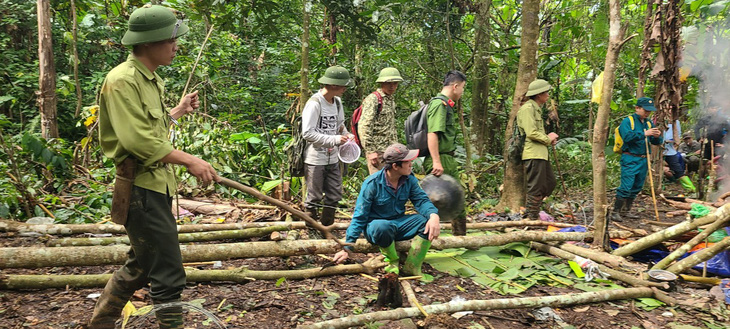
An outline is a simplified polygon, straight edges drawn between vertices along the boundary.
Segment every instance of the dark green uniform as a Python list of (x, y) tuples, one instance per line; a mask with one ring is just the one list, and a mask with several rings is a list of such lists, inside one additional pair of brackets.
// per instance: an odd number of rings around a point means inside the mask
[[(450, 175), (460, 182), (460, 176), (458, 172), (458, 163), (453, 155), (456, 148), (456, 134), (455, 113), (452, 106), (441, 99), (435, 98), (429, 103), (427, 111), (428, 116), (427, 120), (428, 130), (429, 133), (437, 133), (438, 137), (440, 160), (445, 174)], [(466, 214), (465, 209), (457, 218), (452, 220), (454, 226), (460, 226), (454, 228), (454, 233), (458, 235), (461, 233), (465, 234)], [(430, 173), (433, 168), (433, 160), (431, 156), (427, 156), (424, 161), (423, 165), (426, 173)], [(440, 93), (436, 97), (448, 99), (444, 94)]]

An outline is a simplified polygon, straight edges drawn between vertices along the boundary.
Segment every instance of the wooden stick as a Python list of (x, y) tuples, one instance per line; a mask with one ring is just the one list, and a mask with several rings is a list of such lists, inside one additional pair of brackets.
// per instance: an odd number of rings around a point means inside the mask
[(209, 38), (213, 30), (214, 25), (211, 25), (211, 26), (202, 44), (198, 55), (191, 70), (191, 72), (188, 78), (182, 94), (181, 97), (185, 96), (190, 83), (193, 76), (198, 63), (202, 55), (202, 53)]
[[(646, 156), (651, 189), (654, 208), (657, 221), (661, 222), (658, 212), (656, 195), (655, 192), (654, 188), (653, 175), (651, 165), (650, 153), (649, 146), (648, 137), (645, 136)], [(643, 131), (646, 132), (646, 130)]]
[(410, 284), (406, 281), (401, 281), (401, 284), (409, 302), (410, 306), (418, 308), (421, 313), (426, 317), (430, 316), (429, 315), (422, 306), (417, 299), (413, 290)]

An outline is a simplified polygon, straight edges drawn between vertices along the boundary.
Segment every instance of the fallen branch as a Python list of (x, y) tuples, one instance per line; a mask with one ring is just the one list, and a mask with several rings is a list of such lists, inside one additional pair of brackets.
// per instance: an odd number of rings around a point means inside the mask
[(603, 252), (577, 246), (573, 244), (565, 243), (550, 243), (551, 246), (556, 247), (579, 256), (590, 259), (597, 263), (613, 267), (630, 267), (632, 264), (622, 257)]
[[(551, 296), (516, 298), (509, 298), (485, 300), (475, 300), (456, 303), (445, 303), (425, 306), (424, 310), (430, 314), (451, 313), (463, 311), (477, 311), (503, 309), (550, 307), (562, 307), (580, 304), (647, 297), (653, 296), (653, 291), (647, 287), (631, 288)], [(415, 317), (421, 314), (418, 308), (412, 307), (349, 316), (313, 324), (300, 326), (301, 329), (340, 328), (357, 327), (369, 322), (388, 320), (394, 320)]]
[(683, 255), (688, 252), (698, 244), (705, 240), (708, 236), (720, 228), (725, 226), (730, 220), (730, 218), (726, 218), (724, 219), (719, 219), (706, 228), (689, 241), (680, 247), (676, 249), (671, 253), (652, 267), (652, 269), (663, 269), (665, 268), (674, 261)]
[(730, 237), (725, 237), (724, 239), (710, 247), (700, 250), (689, 256), (675, 263), (667, 268), (668, 271), (678, 274), (697, 265), (698, 264), (706, 261), (723, 251), (730, 248)]
[[(50, 266), (88, 266), (122, 264), (127, 258), (128, 246), (120, 245), (107, 246), (77, 247), (36, 247), (28, 248), (22, 247), (0, 248), (0, 268), (34, 268)], [(183, 262), (192, 262), (262, 257), (280, 257), (310, 254), (333, 254), (343, 248), (332, 240), (302, 240), (286, 241), (268, 241), (213, 244), (185, 245), (180, 246)], [(518, 231), (504, 234), (489, 235), (441, 237), (433, 242), (432, 249), (464, 248), (476, 249), (481, 247), (504, 245), (511, 242), (540, 241), (579, 241), (591, 237), (591, 233)], [(353, 247), (355, 252), (365, 253), (377, 251), (377, 247), (360, 238)], [(401, 241), (396, 244), (398, 250), (407, 251), (410, 247), (410, 241)]]
[(673, 207), (682, 210), (691, 210), (691, 204), (689, 203), (671, 200), (667, 199), (663, 194), (659, 194), (660, 198), (667, 203)]
[[(291, 229), (287, 226), (267, 226), (269, 227), (253, 228), (238, 230), (216, 231), (178, 234), (178, 239), (180, 243), (194, 242), (215, 241), (229, 239), (242, 239), (254, 237), (259, 237), (271, 234), (272, 232), (285, 231)], [(88, 238), (71, 238), (51, 239), (46, 242), (46, 246), (51, 247), (86, 246), (102, 246), (119, 244), (129, 245), (129, 239), (126, 235), (122, 237)]]
[[(373, 258), (361, 264), (332, 266), (332, 267), (295, 270), (269, 271), (258, 271), (241, 268), (229, 270), (199, 270), (186, 268), (187, 282), (218, 282), (222, 281), (243, 283), (255, 280), (277, 280), (283, 277), (290, 280), (296, 280), (335, 275), (343, 275), (363, 273), (369, 273), (386, 265), (383, 261)], [(94, 275), (0, 275), (0, 289), (14, 290), (23, 289), (55, 289), (78, 288), (89, 288), (104, 287), (113, 274), (96, 274)]]
[[(45, 225), (41, 224), (30, 224), (9, 220), (0, 219), (0, 232), (12, 232), (25, 233), (34, 232), (42, 234), (61, 235), (68, 235), (89, 233), (94, 234), (102, 234), (106, 233), (117, 234), (126, 234), (124, 226), (115, 224), (49, 224)], [(189, 224), (177, 226), (178, 233), (187, 233), (211, 231), (236, 230), (274, 226), (286, 226), (292, 229), (303, 229), (308, 228), (304, 222), (284, 222), (279, 221), (275, 222), (228, 223), (212, 224)], [(533, 221), (525, 220), (523, 221), (504, 221), (477, 223), (467, 223), (467, 229), (486, 229), (512, 227), (555, 226), (563, 228), (576, 226), (572, 224), (541, 221)], [(345, 230), (349, 227), (349, 223), (336, 223), (328, 227), (332, 230)], [(450, 230), (452, 225), (450, 223), (441, 224), (441, 229)]]
[[(601, 264), (597, 264), (600, 270), (608, 274), (613, 278), (631, 285), (639, 287), (657, 287), (665, 289), (669, 287), (667, 283), (652, 282), (640, 279), (608, 267)], [(531, 245), (534, 249), (568, 260), (574, 260), (576, 255), (561, 249), (537, 242), (532, 242)]]
[(236, 189), (253, 196), (261, 200), (277, 206), (291, 213), (292, 215), (305, 221), (312, 227), (323, 233), (326, 238), (334, 241), (342, 247), (346, 246), (347, 244), (333, 235), (330, 228), (326, 227), (319, 222), (315, 220), (305, 213), (292, 207), (289, 205), (281, 201), (268, 196), (253, 188), (226, 178), (220, 177), (220, 181), (218, 183), (225, 186)]
[(696, 219), (691, 219), (680, 223), (661, 231), (656, 232), (629, 244), (614, 250), (612, 254), (619, 256), (627, 256), (646, 249), (657, 244), (681, 235), (700, 226), (708, 224), (717, 221), (718, 219), (723, 220), (730, 217), (730, 204), (721, 207), (712, 213), (704, 217)]
[(401, 285), (405, 293), (410, 306), (418, 308), (422, 315), (426, 317), (430, 316), (429, 315), (423, 308), (422, 306), (417, 299), (415, 293), (412, 288), (410, 284), (406, 281), (401, 281)]

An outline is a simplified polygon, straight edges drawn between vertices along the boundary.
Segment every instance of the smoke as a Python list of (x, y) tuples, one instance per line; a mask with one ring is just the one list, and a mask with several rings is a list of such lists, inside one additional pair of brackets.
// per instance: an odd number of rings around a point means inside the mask
[[(691, 115), (697, 119), (697, 128), (705, 128), (701, 131), (695, 129), (697, 139), (704, 136), (697, 136), (697, 132), (708, 137), (706, 141), (712, 139), (721, 144), (726, 144), (728, 130), (730, 130), (730, 94), (727, 89), (730, 81), (730, 37), (721, 22), (716, 26), (703, 23), (683, 28), (682, 34), (684, 45), (680, 75), (687, 75), (695, 77), (699, 81), (698, 100), (698, 107), (691, 110)], [(716, 176), (722, 178), (725, 174), (723, 168), (730, 168), (730, 156), (724, 156), (724, 147), (715, 144), (714, 150), (715, 156), (721, 156)], [(709, 196), (714, 200), (717, 196), (730, 190), (730, 182), (726, 179), (721, 179), (717, 190)], [(708, 182), (713, 185), (713, 180)]]

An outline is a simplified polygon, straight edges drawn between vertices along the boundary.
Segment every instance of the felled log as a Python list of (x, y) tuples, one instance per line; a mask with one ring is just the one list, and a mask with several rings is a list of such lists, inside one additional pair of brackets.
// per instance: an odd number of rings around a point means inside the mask
[[(115, 224), (52, 224), (46, 225), (34, 224), (30, 224), (9, 220), (4, 220), (0, 219), (0, 232), (15, 232), (22, 233), (35, 232), (43, 234), (60, 235), (67, 235), (88, 233), (95, 234), (102, 234), (106, 233), (117, 234), (126, 234), (124, 226)], [(211, 231), (234, 230), (253, 228), (285, 225), (292, 229), (303, 229), (307, 228), (305, 223), (300, 221), (294, 222), (284, 222), (279, 221), (275, 222), (228, 223), (214, 224), (189, 224), (177, 226), (178, 233), (187, 233)], [(467, 223), (467, 229), (486, 229), (510, 227), (554, 226), (563, 228), (576, 226), (572, 224), (553, 222), (524, 220), (520, 221), (506, 221), (471, 223)], [(329, 227), (333, 230), (346, 230), (350, 223), (336, 223)], [(448, 223), (442, 223), (440, 229), (450, 230), (452, 225)]]
[(653, 266), (652, 269), (663, 269), (665, 268), (674, 261), (683, 255), (688, 252), (698, 244), (705, 240), (708, 236), (720, 228), (726, 226), (729, 221), (730, 223), (730, 217), (725, 219), (719, 219), (706, 228), (689, 241), (680, 247), (676, 249), (666, 257)]
[[(180, 243), (194, 242), (215, 241), (229, 239), (242, 239), (254, 237), (259, 237), (271, 234), (273, 232), (286, 231), (290, 228), (286, 226), (268, 226), (270, 227), (252, 228), (240, 230), (202, 232), (178, 234), (178, 239)], [(103, 246), (117, 244), (122, 244), (129, 245), (129, 239), (126, 235), (122, 237), (88, 238), (72, 238), (50, 239), (45, 244), (50, 247), (77, 246)]]
[[(290, 280), (296, 280), (327, 276), (365, 273), (369, 273), (386, 265), (382, 260), (373, 258), (361, 264), (347, 265), (340, 265), (323, 268), (317, 268), (297, 270), (267, 271), (258, 271), (241, 268), (226, 270), (199, 270), (186, 268), (187, 282), (234, 282), (243, 283), (255, 280), (277, 280), (283, 277)], [(25, 289), (52, 289), (104, 287), (113, 274), (77, 275), (0, 275), (0, 289), (14, 290)]]
[(689, 256), (675, 263), (667, 268), (668, 271), (678, 274), (684, 271), (693, 267), (698, 264), (706, 261), (710, 259), (719, 253), (726, 250), (726, 249), (730, 248), (730, 237), (725, 237), (724, 239), (710, 247), (700, 250)]
[[(178, 205), (188, 211), (205, 215), (218, 215), (227, 214), (233, 211), (238, 210), (238, 208), (229, 204), (217, 203), (204, 202), (186, 199), (178, 199)], [(273, 208), (275, 207), (269, 206), (267, 206)]]
[(631, 265), (625, 258), (604, 252), (581, 247), (573, 244), (565, 243), (550, 243), (551, 246), (556, 247), (584, 258), (590, 259), (597, 263), (606, 265), (612, 267), (627, 267)]
[[(613, 269), (598, 263), (597, 264), (600, 270), (608, 274), (613, 278), (637, 287), (657, 287), (665, 289), (669, 287), (667, 283), (662, 283), (646, 281)], [(531, 245), (534, 249), (568, 260), (574, 260), (576, 255), (561, 249), (549, 245), (536, 242), (532, 242)]]
[(673, 207), (677, 209), (684, 210), (691, 210), (691, 204), (689, 203), (671, 200), (667, 199), (663, 194), (659, 194), (660, 198), (664, 201), (669, 204)]
[[(127, 258), (128, 246), (120, 245), (111, 246), (26, 248), (22, 247), (0, 248), (0, 268), (34, 268), (52, 266), (88, 266), (122, 264)], [(262, 257), (280, 257), (310, 254), (331, 254), (343, 249), (336, 242), (329, 240), (297, 240), (293, 241), (269, 241), (195, 245), (180, 245), (183, 262), (193, 262)], [(476, 248), (501, 245), (513, 242), (536, 241), (580, 241), (590, 237), (592, 233), (560, 232), (519, 231), (503, 234), (470, 236), (441, 237), (433, 242), (432, 249), (465, 248)], [(377, 247), (368, 243), (365, 239), (359, 239), (354, 246), (354, 252), (377, 252)], [(402, 241), (395, 244), (399, 250), (406, 251), (410, 248), (410, 241)]]
[(730, 217), (730, 204), (726, 204), (704, 217), (696, 219), (692, 219), (685, 221), (661, 231), (656, 232), (629, 244), (614, 250), (612, 254), (620, 256), (627, 256), (646, 249), (657, 244), (681, 235), (700, 226), (709, 224), (719, 219), (726, 219)]
[[(653, 291), (647, 287), (631, 288), (549, 296), (517, 298), (508, 298), (485, 300), (474, 300), (456, 303), (447, 303), (424, 306), (424, 310), (430, 314), (451, 313), (463, 311), (478, 311), (502, 309), (531, 308), (537, 308), (546, 306), (553, 307), (562, 307), (581, 304), (617, 300), (649, 297), (653, 296)], [(420, 313), (419, 309), (415, 307), (406, 308), (355, 315), (297, 327), (302, 329), (341, 328), (357, 327), (369, 322), (417, 317)]]

